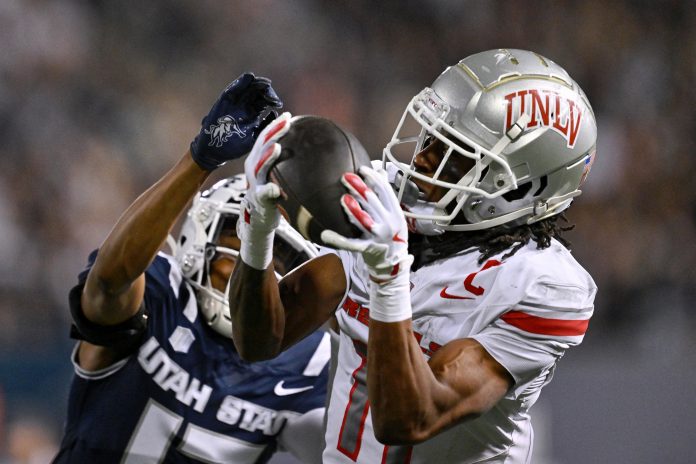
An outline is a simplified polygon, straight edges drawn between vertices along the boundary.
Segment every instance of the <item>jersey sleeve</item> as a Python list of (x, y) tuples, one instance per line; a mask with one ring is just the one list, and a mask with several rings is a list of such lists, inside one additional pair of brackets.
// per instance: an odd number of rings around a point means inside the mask
[(355, 254), (345, 250), (339, 250), (321, 246), (323, 247), (319, 247), (319, 252), (318, 256), (321, 256), (329, 254), (335, 254), (341, 261), (341, 262), (346, 280), (346, 289), (339, 305), (335, 310), (340, 309), (351, 287), (351, 279), (353, 274), (351, 271), (356, 265), (356, 258)]
[(89, 255), (87, 266), (78, 276), (78, 283), (69, 291), (69, 307), (73, 321), (70, 331), (71, 338), (83, 340), (96, 345), (111, 347), (122, 352), (128, 352), (134, 349), (145, 331), (147, 326), (147, 316), (142, 303), (136, 314), (119, 324), (107, 326), (96, 324), (86, 318), (81, 306), (81, 297), (89, 272), (94, 264), (97, 254), (96, 250)]
[(112, 326), (101, 326), (93, 323), (85, 318), (81, 306), (81, 296), (89, 273), (96, 260), (98, 250), (94, 250), (89, 256), (85, 269), (78, 274), (78, 283), (71, 290), (69, 294), (69, 304), (74, 323), (71, 328), (71, 337), (85, 340), (96, 345), (119, 347), (126, 350), (133, 349), (147, 329), (147, 319), (153, 315), (153, 308), (160, 308), (166, 300), (171, 300), (179, 298), (179, 293), (182, 282), (182, 277), (177, 267), (172, 265), (166, 255), (158, 254), (146, 271), (146, 287), (143, 302), (138, 312), (131, 318), (119, 324)]
[(522, 292), (495, 320), (473, 337), (511, 374), (515, 382), (512, 392), (515, 398), (525, 394), (533, 394), (551, 380), (556, 363), (570, 347), (577, 346), (582, 342), (594, 309), (593, 304), (596, 288), (588, 275), (580, 273), (578, 278), (552, 277), (545, 275), (532, 276)]

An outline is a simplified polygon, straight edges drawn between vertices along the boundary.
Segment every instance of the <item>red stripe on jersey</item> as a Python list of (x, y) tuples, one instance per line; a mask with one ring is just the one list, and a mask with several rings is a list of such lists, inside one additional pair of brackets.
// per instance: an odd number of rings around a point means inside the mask
[(527, 332), (544, 335), (569, 336), (575, 336), (584, 335), (588, 327), (589, 319), (579, 320), (569, 320), (544, 318), (528, 314), (521, 311), (509, 311), (500, 318), (504, 321), (517, 328)]
[(381, 464), (410, 464), (411, 460), (413, 447), (411, 446), (385, 446), (383, 452), (382, 457)]
[(351, 388), (338, 438), (337, 449), (353, 461), (356, 461), (360, 451), (365, 423), (369, 409), (369, 399), (363, 406), (359, 425), (359, 429), (357, 433), (357, 439), (352, 450), (346, 449), (343, 445), (344, 441), (343, 436), (350, 414), (354, 399), (354, 395), (359, 383), (357, 376), (361, 369), (365, 366), (367, 359), (365, 356), (361, 356), (361, 363), (352, 375), (353, 384)]

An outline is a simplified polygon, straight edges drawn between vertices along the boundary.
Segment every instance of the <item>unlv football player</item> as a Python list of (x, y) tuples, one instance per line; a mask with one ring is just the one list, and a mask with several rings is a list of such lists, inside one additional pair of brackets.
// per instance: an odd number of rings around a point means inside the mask
[[(597, 131), (594, 113), (583, 91), (564, 69), (545, 57), (529, 51), (500, 49), (475, 54), (448, 68), (409, 103), (393, 137), (385, 149), (380, 169), (361, 168), (360, 175), (346, 173), (342, 180), (347, 190), (340, 205), (363, 236), (349, 239), (327, 230), (321, 240), (333, 246), (277, 282), (271, 266), (269, 242), (279, 215), (274, 202), (282, 192), (265, 178), (265, 163), (272, 162), (280, 148), (275, 142), (293, 122), (287, 113), (271, 124), (246, 160), (247, 176), (252, 179), (245, 199), (249, 221), (239, 221), (242, 258), (231, 279), (230, 300), (235, 344), (244, 358), (257, 360), (275, 356), (317, 328), (335, 312), (340, 326), (340, 346), (329, 408), (324, 462), (369, 463), (531, 463), (533, 435), (529, 412), (566, 350), (581, 343), (593, 311), (596, 283), (571, 255), (563, 237), (562, 214), (578, 194), (594, 159)], [(405, 162), (403, 147), (412, 146)]]

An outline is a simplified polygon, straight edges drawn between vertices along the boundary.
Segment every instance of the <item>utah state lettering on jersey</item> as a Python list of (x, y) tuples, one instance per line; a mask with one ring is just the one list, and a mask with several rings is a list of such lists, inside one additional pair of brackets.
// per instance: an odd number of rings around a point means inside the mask
[[(70, 393), (65, 435), (55, 463), (93, 462), (107, 463), (165, 462), (170, 463), (225, 462), (246, 463), (265, 462), (275, 449), (277, 437), (287, 421), (313, 410), (324, 407), (327, 381), (327, 364), (330, 354), (328, 334), (316, 332), (271, 361), (249, 364), (240, 359), (229, 340), (208, 327), (199, 316), (195, 294), (185, 282), (175, 261), (167, 255), (159, 254), (146, 272), (145, 306), (148, 316), (147, 331), (140, 345), (133, 354), (101, 371), (88, 372), (79, 367), (75, 359), (77, 346), (73, 353), (75, 373)], [(82, 285), (95, 258), (93, 254), (87, 269), (78, 278)], [(275, 394), (279, 385), (288, 388)]]

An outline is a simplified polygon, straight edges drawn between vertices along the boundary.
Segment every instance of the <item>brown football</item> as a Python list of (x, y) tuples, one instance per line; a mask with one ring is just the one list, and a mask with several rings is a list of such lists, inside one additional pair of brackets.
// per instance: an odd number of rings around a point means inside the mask
[(294, 117), (290, 131), (278, 140), (282, 148), (281, 154), (271, 170), (271, 179), (280, 185), (287, 197), (279, 203), (287, 213), (290, 222), (306, 239), (323, 246), (320, 236), (323, 230), (328, 229), (348, 237), (359, 237), (360, 231), (350, 223), (340, 204), (340, 197), (347, 192), (340, 180), (345, 172), (358, 172), (359, 167), (363, 165), (370, 166), (370, 159), (366, 151), (357, 138), (330, 120), (322, 117), (306, 115)]

